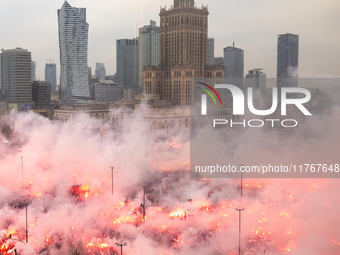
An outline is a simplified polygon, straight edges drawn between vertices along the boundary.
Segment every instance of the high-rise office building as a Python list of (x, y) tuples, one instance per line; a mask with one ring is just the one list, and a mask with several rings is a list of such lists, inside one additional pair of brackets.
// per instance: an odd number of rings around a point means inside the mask
[(35, 108), (38, 109), (50, 109), (51, 105), (50, 103), (51, 101), (51, 84), (47, 81), (34, 81), (32, 84), (32, 101), (36, 102), (35, 103)]
[(59, 39), (60, 53), (60, 95), (61, 103), (67, 103), (69, 99), (90, 98), (88, 75), (87, 55), (88, 51), (88, 35), (89, 25), (86, 21), (86, 8), (77, 8), (71, 7), (67, 1), (65, 1), (61, 9), (58, 10)]
[(51, 85), (51, 92), (56, 92), (56, 87), (57, 83), (56, 78), (56, 64), (54, 63), (46, 63), (45, 68), (45, 81), (49, 82)]
[(116, 41), (116, 80), (119, 86), (120, 86), (124, 89), (138, 89), (139, 81), (138, 83), (139, 77), (139, 46), (138, 39), (136, 38), (134, 39), (121, 39)]
[(208, 38), (207, 51), (207, 65), (214, 65), (214, 38)]
[(25, 49), (19, 48), (8, 50), (2, 50), (1, 57), (1, 89), (7, 93), (7, 101), (10, 103), (32, 103), (32, 93), (31, 80), (32, 76), (31, 69), (32, 65), (31, 58), (31, 52)]
[(139, 90), (143, 92), (143, 86), (144, 82), (143, 75), (143, 68), (147, 66), (158, 66), (160, 62), (160, 27), (156, 26), (156, 22), (151, 20), (150, 21), (150, 25), (143, 26), (142, 28), (139, 28)]
[(102, 80), (105, 80), (106, 72), (106, 71), (105, 67), (103, 63), (96, 63), (96, 67), (95, 74), (98, 78), (98, 79)]
[(278, 80), (277, 85), (279, 87), (297, 87), (298, 69), (299, 42), (299, 36), (297, 35), (286, 33), (288, 34), (284, 34), (278, 35), (277, 56), (277, 76)]
[(225, 74), (224, 76), (227, 83), (235, 85), (241, 88), (243, 87), (244, 65), (244, 51), (241, 49), (237, 48), (233, 46), (229, 46), (225, 48), (224, 49), (224, 56)]
[(36, 80), (36, 63), (35, 61), (31, 61), (31, 80), (32, 82)]

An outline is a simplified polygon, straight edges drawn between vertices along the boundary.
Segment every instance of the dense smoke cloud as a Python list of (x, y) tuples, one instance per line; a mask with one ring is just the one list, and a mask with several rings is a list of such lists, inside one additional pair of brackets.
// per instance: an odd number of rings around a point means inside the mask
[[(11, 127), (11, 137), (3, 131), (1, 144), (0, 215), (0, 245), (13, 244), (19, 254), (70, 254), (77, 249), (81, 254), (118, 254), (121, 249), (114, 244), (127, 242), (128, 246), (123, 248), (124, 254), (160, 254), (164, 255), (183, 254), (238, 254), (238, 213), (234, 208), (244, 208), (242, 215), (242, 249), (247, 255), (266, 250), (266, 254), (339, 254), (340, 245), (339, 214), (340, 206), (337, 198), (339, 194), (338, 181), (333, 179), (243, 179), (243, 196), (241, 200), (239, 179), (204, 179), (190, 180), (188, 166), (190, 158), (190, 143), (185, 135), (168, 139), (146, 135), (144, 124), (138, 119), (138, 110), (121, 133), (84, 114), (60, 126), (34, 113), (24, 114), (13, 113), (1, 121), (2, 125)], [(332, 120), (327, 133), (316, 119), (310, 120), (310, 131), (319, 134), (328, 143), (333, 143), (334, 152), (330, 152), (334, 157), (339, 149), (337, 127), (340, 122), (339, 108), (333, 108), (330, 116)], [(246, 152), (245, 137), (240, 140), (230, 138), (230, 145), (236, 161), (244, 160), (245, 155), (250, 155), (251, 151)], [(12, 233), (12, 238), (25, 240), (25, 205), (28, 201), (28, 223), (29, 245), (11, 239), (5, 242), (4, 237)], [(258, 132), (251, 142), (269, 143), (276, 136)], [(142, 220), (143, 186), (147, 186), (146, 203), (146, 222)], [(293, 134), (285, 140), (287, 147), (295, 146), (301, 134)], [(71, 195), (70, 187), (81, 184), (83, 190), (79, 197)], [(111, 195), (111, 171), (110, 166), (114, 166), (114, 187)], [(320, 142), (320, 149), (312, 153), (318, 153), (325, 148)], [(23, 157), (23, 178), (22, 180), (21, 157)], [(271, 152), (262, 150), (262, 155)], [(256, 155), (261, 155), (260, 147)], [(304, 140), (300, 140), (302, 149)]]

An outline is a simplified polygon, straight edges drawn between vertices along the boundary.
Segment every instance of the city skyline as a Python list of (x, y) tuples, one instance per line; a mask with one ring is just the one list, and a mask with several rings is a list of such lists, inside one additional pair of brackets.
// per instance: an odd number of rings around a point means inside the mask
[[(336, 13), (337, 8), (340, 4), (333, 0), (323, 1), (312, 6), (306, 5), (307, 1), (302, 0), (291, 9), (290, 0), (280, 3), (271, 3), (265, 0), (260, 0), (255, 3), (250, 1), (221, 3), (215, 0), (205, 1), (196, 1), (196, 6), (208, 5), (209, 11), (209, 37), (215, 38), (215, 57), (223, 56), (223, 48), (232, 45), (235, 32), (236, 35), (236, 46), (245, 50), (245, 70), (251, 69), (255, 67), (262, 67), (269, 77), (276, 77), (276, 62), (277, 40), (278, 34), (291, 33), (300, 35), (300, 52), (299, 77), (336, 77), (340, 76), (336, 60), (340, 58), (340, 54), (337, 48), (340, 41), (340, 37), (336, 31), (339, 18)], [(102, 0), (95, 3), (90, 1), (70, 0), (69, 3), (73, 6), (87, 8), (87, 20), (90, 25), (89, 36), (89, 64), (94, 70), (95, 62), (105, 63), (107, 74), (114, 74), (116, 67), (115, 40), (123, 38), (133, 38), (140, 27), (149, 24), (150, 19), (159, 22), (159, 11), (161, 6), (169, 8), (174, 2), (170, 0), (158, 1), (148, 0), (138, 1), (127, 1), (122, 4)], [(32, 59), (37, 62), (36, 79), (44, 80), (44, 68), (49, 58), (57, 64), (59, 81), (59, 57), (57, 11), (64, 1), (45, 1), (37, 0), (37, 7), (33, 8), (31, 4), (18, 0), (16, 5), (9, 1), (1, 1), (0, 6), (0, 19), (6, 24), (11, 24), (1, 28), (1, 33), (7, 33), (0, 46), (5, 49), (20, 47), (27, 49), (32, 52)], [(23, 19), (17, 21), (10, 17), (14, 11), (23, 14)], [(43, 36), (43, 40), (35, 40), (39, 35)], [(124, 24), (119, 21), (124, 19)], [(129, 19), (124, 18), (128, 15)]]

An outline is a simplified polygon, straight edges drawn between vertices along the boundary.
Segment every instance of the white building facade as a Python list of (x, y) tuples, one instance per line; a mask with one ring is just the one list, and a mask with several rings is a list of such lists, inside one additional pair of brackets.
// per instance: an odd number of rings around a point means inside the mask
[(90, 96), (88, 74), (88, 63), (87, 59), (88, 51), (88, 35), (89, 25), (86, 21), (86, 8), (75, 8), (70, 6), (66, 0), (61, 9), (58, 10), (59, 39), (60, 53), (60, 95), (61, 103), (66, 104), (70, 99), (85, 98), (89, 98)]

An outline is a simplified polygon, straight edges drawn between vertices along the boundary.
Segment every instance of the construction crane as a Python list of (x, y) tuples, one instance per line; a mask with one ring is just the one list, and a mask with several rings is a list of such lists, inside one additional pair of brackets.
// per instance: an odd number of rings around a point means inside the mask
[(55, 63), (54, 59), (47, 59), (46, 60), (50, 62), (48, 63)]

